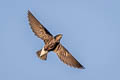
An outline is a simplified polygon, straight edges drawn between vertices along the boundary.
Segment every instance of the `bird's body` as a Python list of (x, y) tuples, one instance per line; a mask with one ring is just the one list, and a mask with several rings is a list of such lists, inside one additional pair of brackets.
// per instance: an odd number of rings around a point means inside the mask
[[(45, 55), (50, 51), (56, 50), (55, 49), (58, 45), (60, 42), (60, 40), (62, 36), (61, 34), (60, 34), (56, 36), (51, 39), (47, 42), (46, 43), (44, 47), (42, 49), (40, 56), (41, 57)], [(56, 37), (57, 37), (57, 38), (56, 39)]]
[(62, 38), (62, 34), (57, 34), (59, 35), (54, 36), (39, 22), (32, 14), (29, 10), (28, 12), (28, 16), (29, 22), (33, 31), (35, 34), (36, 35), (43, 40), (44, 40), (45, 45), (41, 50), (37, 51), (37, 55), (40, 59), (45, 60), (47, 60), (47, 54), (51, 51), (56, 52), (54, 53), (58, 53), (57, 54), (61, 61), (62, 61), (66, 64), (73, 67), (78, 68), (79, 68), (83, 69), (84, 67), (70, 54), (66, 48), (64, 48), (60, 42), (61, 38)]

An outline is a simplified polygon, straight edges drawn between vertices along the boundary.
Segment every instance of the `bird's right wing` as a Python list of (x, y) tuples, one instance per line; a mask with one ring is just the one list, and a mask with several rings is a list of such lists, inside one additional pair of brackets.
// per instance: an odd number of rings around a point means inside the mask
[(67, 49), (66, 49), (60, 44), (58, 44), (58, 45), (54, 51), (56, 54), (57, 52), (57, 54), (61, 61), (62, 61), (66, 64), (73, 67), (78, 68), (84, 69), (82, 68), (84, 68), (73, 56), (69, 53)]
[(28, 13), (28, 17), (29, 23), (32, 29), (32, 30), (35, 34), (36, 35), (43, 40), (44, 40), (45, 44), (49, 39), (53, 38), (52, 34), (37, 20), (29, 10)]

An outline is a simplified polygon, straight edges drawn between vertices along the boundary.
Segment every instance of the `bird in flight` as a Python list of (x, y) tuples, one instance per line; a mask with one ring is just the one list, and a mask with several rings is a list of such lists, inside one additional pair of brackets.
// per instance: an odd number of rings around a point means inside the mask
[(29, 10), (28, 12), (28, 17), (29, 23), (33, 32), (35, 33), (35, 35), (43, 40), (45, 44), (43, 48), (40, 50), (36, 52), (38, 57), (43, 60), (47, 60), (47, 56), (48, 52), (52, 51), (56, 53), (60, 60), (64, 62), (66, 64), (75, 68), (85, 69), (84, 68), (70, 53), (60, 42), (61, 38), (62, 38), (62, 34), (57, 34), (59, 35), (54, 36), (39, 22), (33, 15)]

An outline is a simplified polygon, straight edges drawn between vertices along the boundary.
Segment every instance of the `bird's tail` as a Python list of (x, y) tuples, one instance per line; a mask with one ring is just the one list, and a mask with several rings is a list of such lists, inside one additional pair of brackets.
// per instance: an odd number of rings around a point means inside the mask
[(40, 57), (42, 49), (38, 51), (37, 52), (38, 59), (39, 58), (42, 60), (47, 60), (47, 54), (45, 54), (41, 56)]

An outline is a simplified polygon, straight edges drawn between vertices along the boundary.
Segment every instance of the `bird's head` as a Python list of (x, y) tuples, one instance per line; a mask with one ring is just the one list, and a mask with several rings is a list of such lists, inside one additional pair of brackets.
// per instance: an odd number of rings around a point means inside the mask
[(54, 37), (57, 42), (61, 42), (60, 41), (63, 35), (61, 34), (59, 34)]

